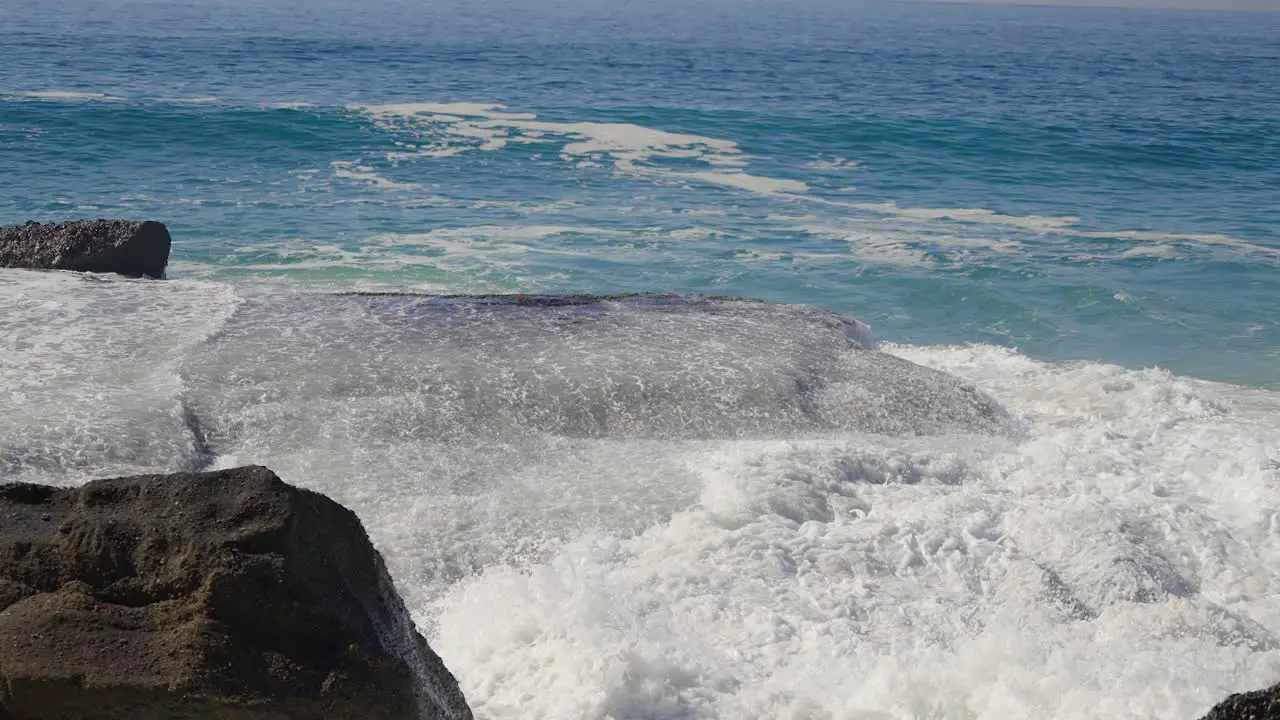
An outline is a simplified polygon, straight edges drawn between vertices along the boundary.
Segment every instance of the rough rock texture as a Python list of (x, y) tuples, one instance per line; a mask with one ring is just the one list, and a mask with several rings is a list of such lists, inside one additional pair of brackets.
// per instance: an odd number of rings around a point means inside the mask
[(287, 485), (264, 467), (249, 467), (216, 472), (110, 479), (68, 489), (28, 484), (0, 484), (0, 718), (7, 720), (145, 720), (155, 718), (279, 719), (412, 718), (471, 719), (471, 714), (454, 678), (416, 630), (380, 558), (353, 512), (321, 495)]
[(1280, 683), (1268, 689), (1231, 695), (1212, 709), (1202, 720), (1280, 720)]
[(152, 221), (104, 220), (82, 220), (55, 224), (27, 223), (19, 226), (0, 229), (0, 267), (114, 273), (135, 277), (144, 276), (162, 278), (170, 252), (171, 239), (165, 225)]

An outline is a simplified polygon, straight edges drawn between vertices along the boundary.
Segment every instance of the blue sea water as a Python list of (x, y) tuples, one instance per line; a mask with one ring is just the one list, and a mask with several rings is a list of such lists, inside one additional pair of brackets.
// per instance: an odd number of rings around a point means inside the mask
[(173, 278), (262, 279), (456, 291), (666, 291), (735, 294), (815, 305), (864, 318), (887, 340), (922, 344), (983, 342), (1013, 347), (1039, 358), (1100, 360), (1246, 384), (1280, 387), (1280, 82), (1280, 22), (1277, 15), (929, 4), (823, 2), (601, 3), (373, 3), (359, 7), (321, 2), (8, 2), (0, 10), (0, 222), (99, 216), (150, 217), (167, 222), (176, 237)]
[[(0, 0), (0, 224), (105, 216), (163, 220), (175, 238), (165, 281), (0, 269), (0, 479), (75, 485), (97, 477), (265, 464), (287, 481), (326, 493), (360, 516), (422, 632), (457, 677), (479, 719), (1195, 718), (1228, 693), (1275, 684), (1280, 672), (1280, 15), (858, 1), (336, 0)], [(554, 307), (398, 294), (642, 292), (748, 296), (773, 303), (650, 296)]]

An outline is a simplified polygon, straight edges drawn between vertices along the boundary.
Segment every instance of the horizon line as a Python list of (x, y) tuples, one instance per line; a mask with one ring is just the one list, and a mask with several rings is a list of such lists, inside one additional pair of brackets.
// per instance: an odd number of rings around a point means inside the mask
[[(1047, 7), (1073, 9), (1095, 9), (1192, 12), (1203, 13), (1236, 13), (1269, 15), (1280, 14), (1280, 6), (1251, 5), (1239, 7), (1213, 7), (1191, 4), (1179, 4), (1164, 6), (1149, 4), (1126, 4), (1124, 0), (907, 0), (913, 4), (970, 5), (998, 5), (1016, 7)], [(1195, 2), (1195, 0), (1174, 0), (1174, 2)]]

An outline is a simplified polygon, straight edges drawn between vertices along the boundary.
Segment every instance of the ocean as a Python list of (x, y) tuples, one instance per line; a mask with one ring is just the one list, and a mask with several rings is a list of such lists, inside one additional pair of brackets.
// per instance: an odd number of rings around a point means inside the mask
[[(260, 463), (357, 511), (416, 618), (482, 718), (1195, 718), (1226, 694), (1280, 681), (1280, 26), (1280, 14), (821, 0), (438, 2), (0, 0), (0, 225), (104, 216), (163, 221), (175, 239), (166, 281), (0, 270), (0, 472), (8, 479), (73, 484), (95, 477)], [(656, 293), (561, 305), (437, 296)]]

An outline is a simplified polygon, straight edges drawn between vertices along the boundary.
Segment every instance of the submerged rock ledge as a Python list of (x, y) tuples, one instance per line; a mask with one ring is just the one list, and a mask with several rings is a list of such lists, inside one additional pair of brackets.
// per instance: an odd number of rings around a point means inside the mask
[(0, 718), (7, 720), (138, 720), (182, 717), (469, 720), (472, 715), (453, 676), (417, 631), (379, 556), (354, 513), (320, 494), (287, 485), (264, 467), (246, 467), (218, 472), (144, 476), (94, 481), (75, 489), (12, 482), (0, 486)]
[(98, 219), (43, 224), (34, 222), (0, 229), (0, 267), (43, 270), (64, 270), (119, 274), (132, 277), (163, 278), (169, 257), (172, 240), (166, 227), (160, 222)]

